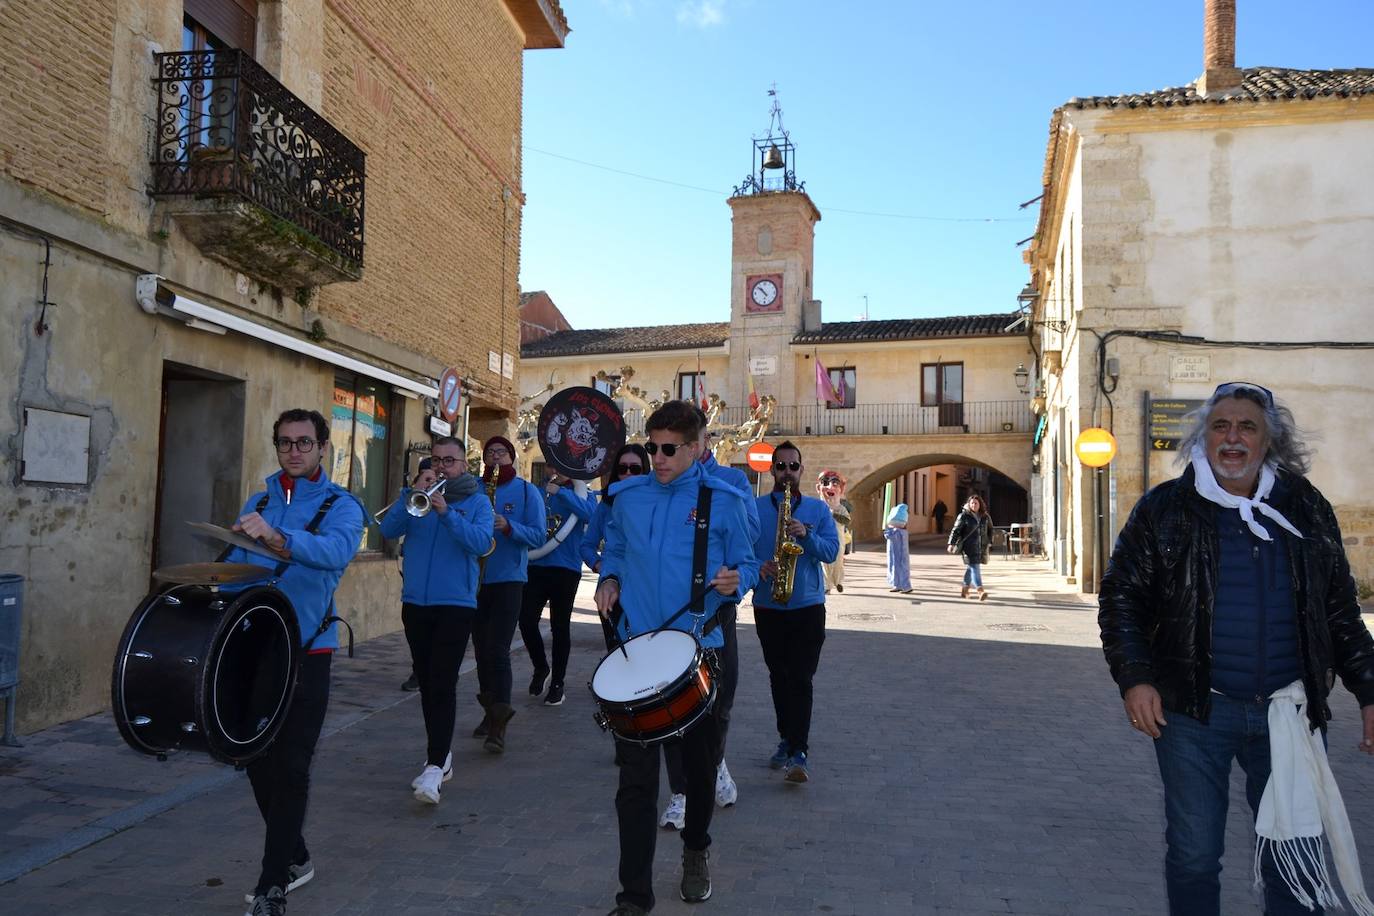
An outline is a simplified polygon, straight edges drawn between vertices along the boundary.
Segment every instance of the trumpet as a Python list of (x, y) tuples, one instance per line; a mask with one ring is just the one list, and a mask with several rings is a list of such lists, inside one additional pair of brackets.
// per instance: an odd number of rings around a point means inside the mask
[(413, 490), (407, 495), (405, 507), (407, 513), (413, 517), (421, 518), (429, 514), (432, 508), (432, 497), (441, 490), (445, 488), (449, 482), (448, 478), (440, 477), (426, 490)]

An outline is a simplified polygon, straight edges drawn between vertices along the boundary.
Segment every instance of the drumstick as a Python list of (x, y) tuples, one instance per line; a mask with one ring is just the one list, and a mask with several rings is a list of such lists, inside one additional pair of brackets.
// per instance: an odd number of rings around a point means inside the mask
[(612, 628), (617, 640), (623, 656), (628, 660), (628, 654), (625, 648), (624, 640), (620, 637), (619, 626), (619, 621), (623, 619), (627, 620), (628, 614), (624, 608), (617, 599), (612, 608), (613, 612), (618, 612), (620, 616), (616, 620)]

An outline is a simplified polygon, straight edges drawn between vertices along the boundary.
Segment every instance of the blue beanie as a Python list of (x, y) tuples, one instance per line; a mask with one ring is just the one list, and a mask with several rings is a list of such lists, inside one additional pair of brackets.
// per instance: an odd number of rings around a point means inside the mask
[(895, 524), (900, 526), (908, 523), (908, 506), (904, 503), (899, 503), (889, 512), (886, 523), (889, 525)]

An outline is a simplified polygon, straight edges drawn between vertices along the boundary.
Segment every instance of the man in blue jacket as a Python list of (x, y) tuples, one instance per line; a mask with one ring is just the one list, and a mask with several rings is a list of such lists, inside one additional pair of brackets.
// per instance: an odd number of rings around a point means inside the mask
[(282, 471), (267, 478), (267, 491), (250, 496), (233, 528), (274, 551), (279, 560), (236, 549), (224, 559), (279, 569), (275, 584), (292, 602), (307, 651), (300, 667), (295, 694), (280, 732), (268, 751), (247, 766), (255, 798), (267, 828), (260, 877), (248, 901), (253, 905), (248, 916), (279, 916), (285, 912), (285, 894), (314, 878), (313, 868), (302, 832), (307, 807), (310, 767), (328, 704), (332, 653), (338, 646), (336, 627), (331, 620), (334, 590), (362, 541), (365, 513), (354, 496), (329, 481), (320, 464), (330, 442), (327, 420), (317, 411), (294, 409), (282, 413), (273, 426), (273, 442)]
[(420, 690), (427, 741), (426, 765), (411, 785), (417, 800), (437, 805), (442, 783), (452, 777), (451, 745), (455, 718), (457, 681), (476, 612), (478, 559), (492, 543), (493, 515), (489, 500), (479, 491), (476, 479), (467, 473), (463, 445), (453, 437), (436, 439), (428, 469), (423, 464), (414, 485), (426, 491), (441, 477), (449, 482), (431, 495), (431, 510), (424, 516), (414, 517), (406, 509), (406, 488), (381, 520), (381, 533), (386, 538), (406, 537), (403, 567), (402, 620)]
[[(529, 691), (532, 696), (540, 696), (546, 679), (551, 677), (543, 705), (558, 706), (564, 701), (564, 683), (570, 651), (571, 635), (570, 621), (576, 592), (581, 579), (581, 548), (584, 531), (596, 508), (596, 501), (589, 495), (578, 497), (572, 480), (553, 471), (546, 482), (544, 496), (550, 537), (557, 537), (560, 529), (575, 517), (576, 521), (563, 540), (542, 556), (529, 559), (528, 580), (524, 586), (520, 619), (520, 630), (534, 669)], [(539, 624), (545, 602), (549, 605), (552, 648), (552, 669), (546, 656)]]
[[(757, 498), (761, 531), (755, 545), (756, 555), (767, 558), (761, 567), (759, 583), (754, 592), (753, 602), (756, 629), (770, 677), (770, 684), (780, 742), (769, 764), (774, 768), (784, 768), (787, 782), (798, 785), (809, 780), (808, 751), (813, 695), (812, 682), (825, 638), (825, 585), (823, 564), (833, 562), (839, 551), (839, 536), (830, 507), (818, 498), (800, 495), (804, 469), (800, 450), (790, 442), (784, 442), (775, 449), (773, 466), (774, 492)], [(776, 560), (777, 532), (785, 493), (791, 492), (790, 518), (785, 535), (803, 549), (794, 559), (795, 568), (791, 595), (784, 601), (774, 597), (773, 590), (779, 572)]]
[[(654, 412), (646, 424), (648, 453), (653, 457), (653, 474), (621, 481), (611, 488), (614, 499), (606, 530), (606, 543), (594, 602), (603, 619), (610, 620), (617, 605), (624, 611), (614, 624), (625, 639), (655, 629), (692, 601), (694, 574), (710, 587), (699, 594), (692, 613), (682, 615), (672, 625), (681, 630), (702, 632), (701, 645), (712, 655), (723, 646), (723, 633), (709, 623), (722, 606), (736, 604), (757, 578), (757, 564), (749, 538), (747, 497), (699, 465), (701, 427), (695, 406), (672, 400)], [(653, 908), (652, 866), (656, 836), (655, 817), (659, 783), (659, 746), (616, 741), (619, 786), (616, 797), (620, 845), (619, 878), (623, 887), (611, 916), (638, 916)], [(719, 733), (715, 715), (702, 716), (680, 739), (687, 781), (681, 898), (690, 903), (711, 897), (708, 856)], [(694, 562), (698, 507), (704, 495), (709, 512), (705, 557), (699, 565)], [(664, 671), (665, 679), (683, 673)]]
[(493, 507), (495, 551), (484, 560), (473, 628), (473, 644), (479, 679), (478, 700), (486, 715), (474, 731), (474, 737), (485, 737), (484, 748), (493, 753), (504, 752), (507, 724), (516, 712), (511, 705), (512, 682), (511, 645), (520, 614), (523, 587), (527, 579), (528, 551), (546, 541), (546, 514), (542, 491), (515, 473), (513, 444), (497, 435), (486, 442), (483, 451), (485, 488), (495, 487), (488, 501)]

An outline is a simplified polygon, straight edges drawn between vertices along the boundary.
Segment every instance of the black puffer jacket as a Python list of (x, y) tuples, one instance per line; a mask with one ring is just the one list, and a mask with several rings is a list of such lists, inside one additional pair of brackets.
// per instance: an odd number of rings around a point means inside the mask
[(985, 514), (977, 515), (964, 508), (958, 515), (947, 542), (948, 546), (955, 547), (957, 552), (961, 554), (965, 565), (983, 565), (987, 563), (991, 542), (993, 528), (990, 517)]
[[(1122, 694), (1138, 684), (1151, 684), (1159, 690), (1165, 709), (1206, 721), (1210, 710), (1211, 632), (1219, 552), (1213, 505), (1196, 493), (1192, 467), (1179, 478), (1155, 487), (1135, 506), (1118, 539), (1100, 587), (1098, 616), (1105, 656)], [(1287, 495), (1273, 504), (1305, 537), (1289, 542), (1298, 621), (1298, 644), (1311, 724), (1323, 728), (1330, 715), (1326, 700), (1336, 673), (1362, 706), (1374, 704), (1374, 640), (1363, 621), (1337, 521), (1330, 505), (1305, 478), (1283, 472)]]

